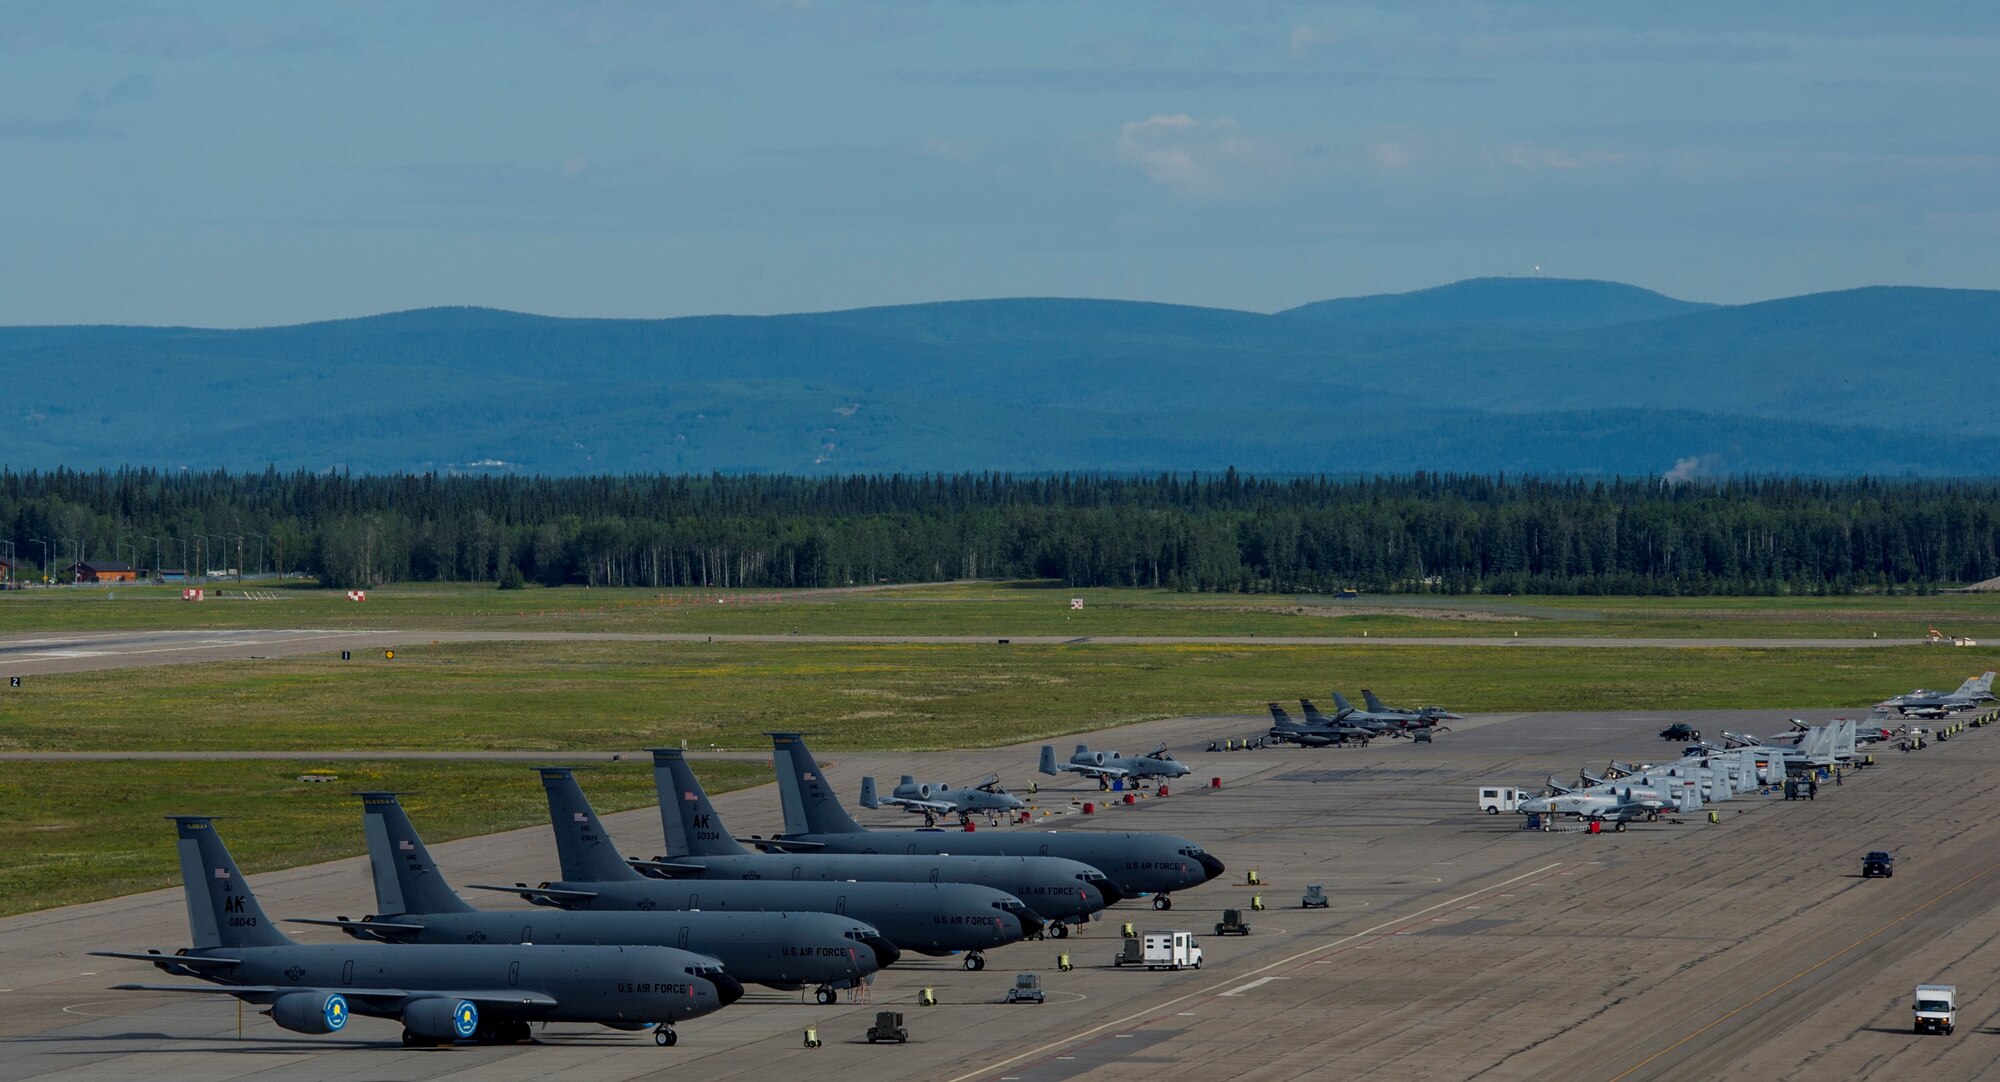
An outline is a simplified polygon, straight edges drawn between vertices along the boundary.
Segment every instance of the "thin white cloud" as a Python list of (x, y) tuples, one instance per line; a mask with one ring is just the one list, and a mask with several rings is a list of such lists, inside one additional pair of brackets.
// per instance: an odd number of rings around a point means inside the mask
[(1274, 139), (1249, 135), (1234, 117), (1200, 119), (1184, 113), (1159, 114), (1123, 125), (1115, 142), (1116, 159), (1138, 168), (1146, 178), (1182, 198), (1209, 199), (1240, 196), (1269, 186), (1289, 170), (1290, 157)]

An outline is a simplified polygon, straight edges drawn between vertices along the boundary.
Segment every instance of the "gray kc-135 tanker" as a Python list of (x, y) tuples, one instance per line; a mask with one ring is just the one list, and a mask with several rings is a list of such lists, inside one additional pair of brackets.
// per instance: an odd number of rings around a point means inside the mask
[(652, 752), (659, 807), (668, 853), (653, 861), (636, 863), (641, 870), (659, 872), (668, 878), (912, 882), (955, 882), (992, 887), (1019, 898), (1048, 923), (1048, 932), (1061, 939), (1070, 929), (1121, 896), (1102, 872), (1087, 864), (1061, 857), (1040, 855), (878, 854), (825, 852), (761, 853), (747, 849), (730, 836), (680, 749), (656, 749)]
[(1086, 863), (1104, 873), (1121, 894), (1131, 897), (1152, 893), (1154, 909), (1171, 909), (1170, 892), (1195, 887), (1223, 874), (1224, 864), (1190, 840), (1172, 835), (1110, 831), (879, 831), (862, 828), (841, 805), (799, 733), (773, 733), (775, 766), (783, 807), (786, 832), (771, 839), (751, 839), (761, 847), (845, 853), (932, 853), (1060, 856)]
[(833, 1003), (839, 989), (853, 986), (898, 958), (899, 950), (875, 928), (854, 918), (819, 912), (501, 911), (476, 909), (464, 902), (444, 878), (394, 793), (360, 793), (378, 911), (360, 920), (300, 920), (304, 923), (335, 926), (358, 938), (399, 943), (508, 943), (675, 946), (715, 957), (735, 980), (789, 990), (816, 985), (818, 1002)]
[(563, 879), (532, 886), (472, 885), (516, 894), (538, 905), (579, 910), (817, 911), (852, 917), (876, 928), (901, 950), (936, 956), (967, 952), (963, 968), (976, 971), (984, 967), (983, 952), (1042, 932), (1045, 923), (1021, 899), (992, 888), (960, 883), (798, 882), (788, 880), (667, 880), (641, 875), (617, 850), (568, 770), (552, 768), (544, 772)]
[(713, 958), (669, 947), (526, 945), (456, 945), (302, 944), (287, 937), (270, 921), (206, 816), (174, 816), (193, 945), (175, 954), (95, 951), (96, 955), (149, 962), (170, 975), (198, 979), (211, 984), (120, 984), (116, 989), (226, 994), (262, 1006), (277, 1025), (290, 1031), (322, 1035), (343, 1030), (352, 1014), (402, 1020), (405, 1046), (435, 1045), (470, 1039), (483, 1043), (513, 1043), (529, 1039), (529, 1024), (540, 1020), (597, 1023), (625, 1030), (653, 1028), (658, 1045), (677, 1043), (673, 1023), (706, 1015), (741, 998), (743, 987)]

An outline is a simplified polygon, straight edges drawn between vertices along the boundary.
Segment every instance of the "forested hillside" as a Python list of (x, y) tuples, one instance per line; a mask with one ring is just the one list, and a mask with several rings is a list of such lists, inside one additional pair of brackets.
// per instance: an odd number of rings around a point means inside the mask
[(765, 317), (558, 319), (482, 309), (433, 309), (281, 328), (0, 328), (0, 365), (9, 391), (0, 407), (0, 467), (333, 470), (382, 474), (431, 471), (571, 476), (610, 473), (1159, 472), (1235, 468), (1264, 475), (1437, 472), (1617, 475), (2000, 475), (2000, 420), (1959, 400), (2000, 361), (2000, 292), (1880, 287), (1731, 307), (1698, 305), (1612, 282), (1487, 279), (1401, 295), (1327, 302), (1275, 315), (1163, 304), (1056, 298), (983, 300)]
[(527, 581), (635, 586), (810, 587), (965, 578), (1042, 577), (1080, 586), (1146, 585), (1193, 591), (1298, 592), (1334, 590), (1553, 593), (1809, 593), (1921, 588), (2000, 576), (2000, 482), (1750, 481), (1729, 484), (1527, 480), (1427, 474), (1372, 480), (1250, 478), (1235, 474), (1125, 478), (1085, 475), (1030, 478), (1003, 475), (500, 478), (126, 471), (0, 473), (0, 554), (65, 564), (73, 557), (232, 567), (241, 551), (245, 570), (307, 570), (332, 587), (399, 581)]

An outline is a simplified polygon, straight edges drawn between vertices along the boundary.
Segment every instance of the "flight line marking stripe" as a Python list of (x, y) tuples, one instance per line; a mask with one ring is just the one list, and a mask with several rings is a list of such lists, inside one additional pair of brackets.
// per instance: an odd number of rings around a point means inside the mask
[(1156, 1016), (1166, 1009), (1189, 1000), (1211, 995), (1246, 977), (1252, 977), (1312, 956), (1325, 953), (1393, 926), (1533, 877), (1539, 876), (1562, 866), (1562, 862), (1555, 862), (1492, 885), (1428, 906), (1413, 913), (1386, 921), (1325, 944), (1299, 952), (1223, 981), (1182, 995), (1115, 1020), (1106, 1022), (946, 1080), (946, 1082), (964, 1082), (1005, 1068), (1020, 1061), (1068, 1046), (1103, 1031), (1115, 1029), (1135, 1021)]
[(1804, 977), (1814, 972), (1987, 875), (2000, 868), (1999, 862), (1973, 875), (1825, 957), (1683, 1037), (1608, 1080), (1608, 1082), (1620, 1082), (1653, 1062), (1699, 1037), (1704, 1033)]

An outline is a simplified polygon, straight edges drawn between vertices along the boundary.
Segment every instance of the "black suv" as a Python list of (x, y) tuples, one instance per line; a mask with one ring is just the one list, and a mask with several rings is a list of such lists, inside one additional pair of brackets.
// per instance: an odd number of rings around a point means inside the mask
[(1894, 855), (1884, 851), (1869, 851), (1863, 859), (1862, 878), (1879, 877), (1894, 877)]
[(1660, 737), (1665, 740), (1682, 742), (1697, 741), (1701, 740), (1701, 732), (1686, 723), (1676, 723), (1659, 733)]

